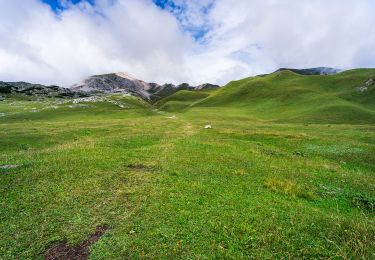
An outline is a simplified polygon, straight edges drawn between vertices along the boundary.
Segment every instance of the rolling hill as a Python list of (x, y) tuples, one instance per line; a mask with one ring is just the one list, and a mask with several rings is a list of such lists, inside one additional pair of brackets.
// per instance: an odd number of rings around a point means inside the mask
[(197, 95), (184, 92), (178, 92), (158, 102), (159, 108), (171, 111), (193, 110), (201, 107), (221, 109), (229, 108), (236, 113), (253, 116), (263, 120), (286, 122), (327, 123), (375, 123), (375, 82), (375, 69), (356, 69), (333, 75), (301, 75), (288, 70), (280, 70), (274, 73), (263, 76), (257, 76), (231, 82), (222, 88)]

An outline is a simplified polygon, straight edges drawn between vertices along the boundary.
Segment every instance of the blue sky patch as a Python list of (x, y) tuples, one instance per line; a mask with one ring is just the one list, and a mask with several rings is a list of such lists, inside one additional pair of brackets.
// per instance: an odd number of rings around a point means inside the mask
[[(172, 0), (153, 0), (154, 4), (160, 8), (164, 10), (168, 11), (174, 15), (180, 23), (184, 31), (188, 32), (197, 42), (203, 40), (206, 35), (210, 30), (210, 26), (207, 24), (203, 24), (198, 26), (193, 24), (189, 23), (189, 19), (187, 17), (187, 12), (188, 12), (186, 4), (183, 2), (179, 4)], [(213, 8), (214, 1), (213, 1), (207, 5), (202, 7), (199, 11), (199, 15), (204, 16), (208, 15), (209, 11)]]
[[(174, 15), (179, 22), (183, 30), (188, 33), (197, 41), (202, 41), (206, 35), (210, 30), (209, 25), (205, 24), (198, 25), (193, 25), (189, 20), (187, 16), (187, 5), (183, 2), (177, 3), (173, 0), (152, 0), (155, 5), (164, 10), (169, 12)], [(62, 3), (65, 1), (59, 0), (39, 0), (51, 6), (52, 10), (56, 12), (62, 11), (67, 7)], [(199, 11), (199, 15), (206, 16), (213, 7), (213, 1), (207, 5), (202, 7)], [(95, 0), (68, 0), (66, 1), (73, 4), (77, 4), (85, 1), (93, 5), (95, 4)]]
[[(63, 10), (64, 9), (64, 5), (63, 5), (61, 0), (40, 0), (43, 2), (51, 6), (51, 8), (55, 11)], [(85, 0), (69, 0), (67, 1), (73, 4), (77, 4), (77, 3), (85, 1)], [(87, 3), (88, 2), (93, 5), (94, 4), (94, 0), (86, 0)]]

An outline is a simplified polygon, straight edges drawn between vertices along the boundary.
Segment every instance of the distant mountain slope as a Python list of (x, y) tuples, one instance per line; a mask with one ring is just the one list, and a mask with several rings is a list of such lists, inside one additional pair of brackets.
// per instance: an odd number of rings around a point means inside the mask
[(291, 71), (297, 74), (304, 75), (333, 75), (338, 73), (342, 71), (341, 70), (333, 68), (323, 67), (316, 67), (318, 68), (300, 69), (282, 68), (281, 68), (275, 72), (289, 70), (287, 71)]
[(74, 91), (77, 91), (93, 93), (95, 92), (112, 93), (128, 93), (133, 94), (140, 97), (144, 99), (150, 99), (150, 94), (146, 91), (151, 88), (150, 84), (140, 80), (136, 79), (129, 75), (125, 73), (115, 73), (113, 74), (95, 75), (83, 80), (82, 82), (74, 85), (70, 88)]
[(217, 88), (220, 86), (207, 83), (199, 86), (190, 86), (187, 82), (176, 86), (172, 84), (167, 84), (161, 85), (154, 83), (148, 83), (133, 77), (126, 73), (114, 73), (112, 74), (95, 75), (83, 80), (81, 83), (73, 85), (71, 89), (74, 91), (78, 91), (90, 93), (129, 93), (145, 100), (158, 100), (168, 96), (180, 90), (188, 90), (192, 91), (197, 90), (201, 90), (211, 88)]
[(219, 89), (212, 91), (206, 96), (198, 100), (184, 101), (176, 94), (159, 102), (163, 108), (173, 111), (173, 107), (177, 108), (192, 109), (200, 107), (228, 108), (235, 109), (236, 113), (240, 113), (253, 116), (261, 119), (285, 122), (339, 123), (375, 123), (375, 69), (357, 69), (333, 75), (320, 75), (312, 77), (307, 77), (288, 70), (282, 70), (268, 75), (246, 78), (238, 81), (234, 81)]
[(46, 86), (39, 84), (35, 84), (24, 82), (4, 82), (0, 81), (0, 94), (14, 94), (14, 93), (27, 95), (32, 96), (32, 95), (37, 96), (60, 97), (67, 97), (82, 96), (82, 93), (77, 93), (69, 89), (56, 86)]
[(194, 91), (202, 91), (208, 89), (215, 89), (220, 87), (220, 86), (208, 83), (197, 86), (192, 86), (186, 83), (180, 84), (181, 85), (165, 84), (161, 85), (154, 83), (149, 83), (135, 78), (125, 73), (113, 73), (111, 74), (107, 74), (90, 76), (79, 83), (74, 85), (70, 88), (65, 88), (57, 86), (46, 86), (39, 84), (35, 84), (24, 82), (4, 82), (0, 81), (0, 97), (2, 101), (5, 98), (1, 95), (16, 94), (23, 94), (31, 96), (62, 97), (73, 97), (88, 96), (104, 94), (124, 93), (133, 95), (149, 102), (155, 102), (171, 95), (181, 90)]

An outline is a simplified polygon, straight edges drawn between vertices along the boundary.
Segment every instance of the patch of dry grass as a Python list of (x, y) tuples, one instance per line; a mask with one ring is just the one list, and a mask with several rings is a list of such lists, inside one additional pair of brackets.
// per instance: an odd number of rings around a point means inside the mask
[(303, 198), (305, 199), (312, 200), (316, 197), (315, 196), (314, 192), (305, 188), (298, 184), (290, 180), (275, 178), (267, 178), (264, 184), (265, 186), (266, 187), (275, 192), (276, 192), (293, 197)]

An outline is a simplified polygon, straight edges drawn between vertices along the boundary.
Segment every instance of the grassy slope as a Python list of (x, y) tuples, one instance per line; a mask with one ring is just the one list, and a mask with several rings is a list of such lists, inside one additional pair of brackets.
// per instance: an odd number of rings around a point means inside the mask
[(193, 91), (181, 90), (157, 102), (155, 105), (161, 109), (165, 111), (182, 111), (185, 109), (189, 108), (194, 102), (208, 97), (210, 92), (212, 92), (211, 90), (201, 91)]
[(375, 87), (368, 91), (362, 93), (358, 90), (358, 86), (363, 86), (365, 81), (371, 77), (375, 78), (375, 69), (362, 69), (349, 71), (331, 76), (302, 76), (289, 71), (283, 71), (263, 77), (254, 77), (232, 82), (218, 91), (212, 92), (209, 97), (203, 97), (199, 102), (196, 98), (189, 100), (189, 96), (182, 93), (187, 99), (182, 101), (177, 94), (162, 101), (162, 109), (166, 107), (168, 111), (177, 111), (180, 106), (186, 107), (212, 107), (237, 109), (236, 113), (256, 117), (260, 119), (282, 122), (340, 123), (375, 123)]
[[(52, 109), (49, 101), (16, 101), (0, 103), (0, 112), (5, 113), (0, 119), (0, 164), (19, 164), (20, 168), (0, 171), (0, 255), (5, 259), (42, 258), (44, 250), (56, 241), (66, 239), (73, 245), (83, 240), (101, 224), (110, 224), (111, 230), (91, 248), (93, 259), (152, 258), (244, 258), (318, 257), (372, 258), (375, 252), (374, 210), (371, 206), (375, 200), (375, 127), (370, 121), (365, 125), (346, 124), (328, 125), (284, 122), (280, 124), (263, 120), (273, 117), (276, 112), (261, 114), (249, 106), (243, 95), (252, 96), (246, 90), (250, 85), (243, 86), (244, 94), (236, 96), (239, 105), (220, 96), (222, 89), (192, 108), (171, 118), (173, 114), (154, 111), (137, 99), (119, 98), (123, 104), (131, 105), (129, 109), (107, 102), (90, 103), (86, 106), (71, 107), (66, 103)], [(372, 110), (372, 105), (354, 96), (350, 103), (367, 110)], [(215, 127), (210, 130), (202, 129), (208, 122)], [(341, 100), (348, 99), (346, 90), (341, 93)], [(289, 119), (296, 115), (291, 111), (284, 116)], [(128, 165), (144, 165), (143, 169), (128, 167)], [(267, 107), (266, 97), (258, 106)]]

